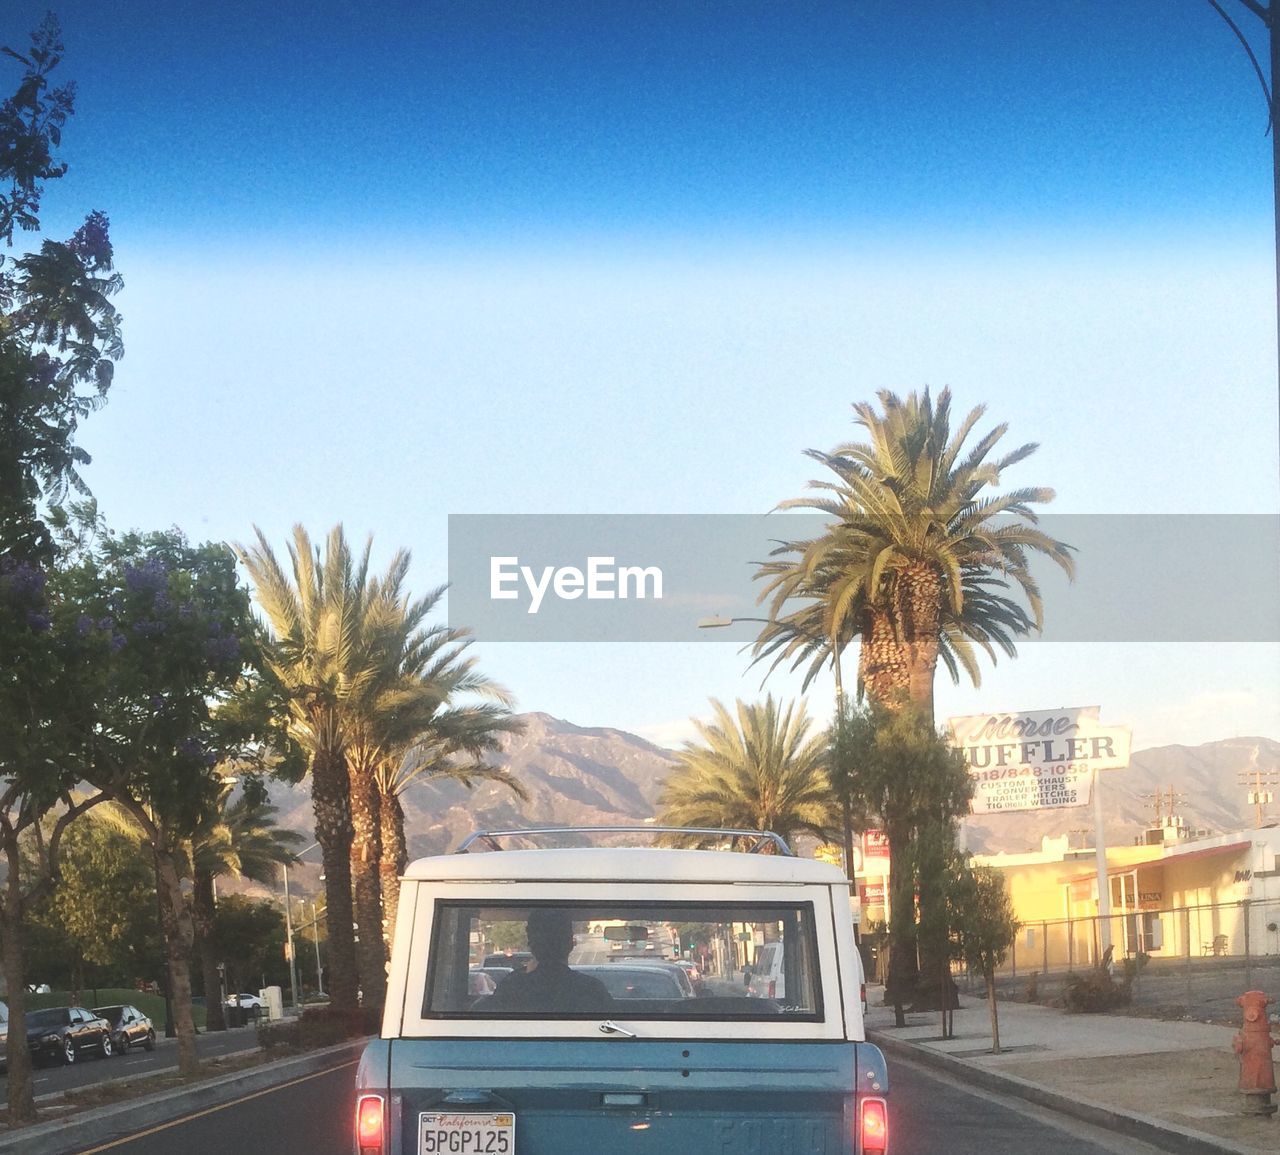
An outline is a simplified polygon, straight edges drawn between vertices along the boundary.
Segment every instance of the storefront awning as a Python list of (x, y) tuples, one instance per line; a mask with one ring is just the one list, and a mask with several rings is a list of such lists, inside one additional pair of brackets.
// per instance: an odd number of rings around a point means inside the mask
[(1203, 848), (1182, 853), (1175, 852), (1168, 854), (1158, 862), (1166, 864), (1172, 862), (1184, 862), (1202, 858), (1236, 853), (1250, 848), (1252, 844), (1250, 840), (1246, 840), (1219, 846)]
[[(1108, 878), (1116, 877), (1144, 870), (1157, 869), (1172, 862), (1180, 863), (1202, 858), (1238, 853), (1250, 847), (1252, 842), (1246, 840), (1224, 845), (1204, 848), (1183, 853), (1170, 854), (1160, 858), (1146, 860), (1108, 869)], [(1060, 884), (1069, 884), (1097, 879), (1096, 871), (1090, 871), (1058, 879)]]

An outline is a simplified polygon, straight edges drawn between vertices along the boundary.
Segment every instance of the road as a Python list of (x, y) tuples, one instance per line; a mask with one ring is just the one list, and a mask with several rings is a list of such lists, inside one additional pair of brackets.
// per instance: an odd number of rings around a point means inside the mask
[(92, 1155), (109, 1151), (116, 1155), (264, 1155), (350, 1155), (352, 1147), (352, 1103), (356, 1062), (347, 1062), (336, 1068), (296, 1079), (279, 1087), (261, 1091), (221, 1107), (203, 1109), (187, 1117), (128, 1138), (101, 1145), (77, 1148), (74, 1155)]
[[(1158, 1149), (1075, 1122), (1020, 1101), (973, 1090), (911, 1063), (890, 1062), (892, 1094), (890, 1150), (897, 1155), (1024, 1155), (1030, 1151), (1070, 1151), (1075, 1155), (1160, 1155)], [(351, 1155), (351, 1098), (354, 1064), (349, 1063), (218, 1108), (202, 1110), (194, 1115), (129, 1139), (77, 1149), (76, 1155), (172, 1155), (176, 1150), (188, 1155)]]
[[(108, 1059), (81, 1055), (72, 1066), (36, 1067), (33, 1072), (36, 1097), (108, 1081), (132, 1078), (148, 1073), (177, 1068), (177, 1040), (165, 1040), (162, 1036), (153, 1052), (147, 1052), (139, 1048), (132, 1049), (126, 1056), (115, 1055)], [(256, 1030), (252, 1026), (197, 1036), (197, 1053), (201, 1058), (211, 1057), (256, 1047)], [(0, 1107), (7, 1106), (7, 1078), (0, 1082)]]
[(889, 1060), (891, 1095), (890, 1118), (890, 1152), (894, 1155), (1020, 1155), (1035, 1151), (1070, 1152), (1074, 1155), (1159, 1155), (1162, 1149), (1085, 1124), (1011, 1096), (1007, 1097), (980, 1090), (916, 1064), (896, 1059)]

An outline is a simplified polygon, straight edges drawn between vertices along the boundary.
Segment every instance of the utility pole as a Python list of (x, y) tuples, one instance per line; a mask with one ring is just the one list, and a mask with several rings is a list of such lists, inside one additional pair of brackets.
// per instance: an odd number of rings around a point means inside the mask
[(1265, 806), (1270, 805), (1274, 799), (1272, 787), (1280, 785), (1280, 771), (1255, 769), (1240, 772), (1239, 785), (1251, 787), (1247, 795), (1248, 803), (1256, 807), (1256, 828), (1262, 828), (1264, 816), (1263, 811)]

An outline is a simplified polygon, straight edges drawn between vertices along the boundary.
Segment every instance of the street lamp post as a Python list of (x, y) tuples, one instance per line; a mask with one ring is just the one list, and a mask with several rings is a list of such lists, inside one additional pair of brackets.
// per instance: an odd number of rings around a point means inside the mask
[[(287, 953), (289, 964), (291, 1001), (295, 1010), (299, 1008), (297, 970), (294, 945), (294, 929), (292, 921), (291, 902), (288, 874), (288, 862), (282, 864), (285, 901)], [(295, 860), (300, 860), (302, 855), (319, 846), (318, 840), (294, 855)]]
[(321, 960), (318, 936), (318, 915), (316, 903), (312, 900), (312, 920), (311, 924), (312, 930), (317, 972), (317, 992), (320, 996), (324, 995)]
[(287, 863), (282, 863), (286, 922), (286, 936), (289, 971), (291, 1002), (295, 1010), (299, 1009), (297, 973), (294, 946), (290, 894)]

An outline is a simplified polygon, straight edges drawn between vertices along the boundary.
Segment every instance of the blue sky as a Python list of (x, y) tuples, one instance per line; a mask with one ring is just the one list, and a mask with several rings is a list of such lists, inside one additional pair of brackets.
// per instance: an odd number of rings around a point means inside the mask
[[(107, 407), (83, 426), (90, 484), (116, 527), (180, 525), (194, 539), (247, 541), (255, 524), (280, 544), (295, 520), (318, 536), (339, 519), (355, 537), (373, 532), (379, 557), (410, 547), (418, 590), (444, 581), (448, 513), (760, 512), (801, 492), (814, 471), (801, 452), (851, 437), (849, 404), (884, 388), (953, 387), (958, 409), (978, 404), (1042, 449), (1009, 480), (1054, 486), (1061, 512), (1274, 512), (1277, 507), (1277, 404), (1270, 142), (1258, 83), (1232, 33), (1204, 0), (709, 5), (705, 3), (97, 4), (59, 5), (79, 109), (64, 137), (71, 172), (45, 198), (49, 231), (65, 235), (91, 207), (110, 214), (121, 272), (127, 353)], [(1042, 645), (986, 676), (981, 691), (939, 684), (939, 714), (1097, 704), (1110, 724), (1132, 723), (1137, 746), (1280, 731), (1280, 655), (1275, 647)], [(759, 683), (733, 645), (486, 645), (485, 664), (528, 708), (674, 741), (710, 697), (755, 696)], [(8, 5), (0, 22), (5, 43), (21, 44), (43, 8)], [(1261, 50), (1255, 18), (1228, 2)]]

